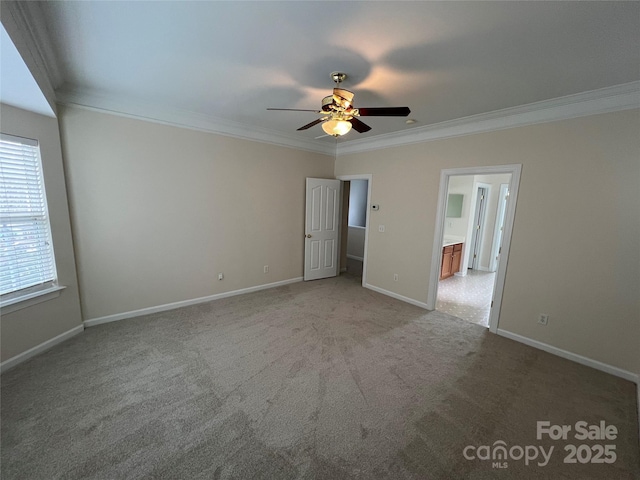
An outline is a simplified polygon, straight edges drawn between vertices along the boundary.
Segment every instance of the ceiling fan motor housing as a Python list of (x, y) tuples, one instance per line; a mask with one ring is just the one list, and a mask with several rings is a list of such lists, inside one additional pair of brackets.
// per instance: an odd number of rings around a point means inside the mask
[(322, 99), (322, 103), (321, 110), (325, 112), (329, 112), (333, 111), (334, 100), (333, 95), (328, 95), (330, 96), (327, 96)]
[(354, 97), (354, 93), (344, 89), (334, 88), (333, 91), (333, 95), (326, 96), (322, 100), (321, 110), (325, 112), (332, 112), (351, 113), (355, 114), (355, 109), (353, 109), (352, 102)]

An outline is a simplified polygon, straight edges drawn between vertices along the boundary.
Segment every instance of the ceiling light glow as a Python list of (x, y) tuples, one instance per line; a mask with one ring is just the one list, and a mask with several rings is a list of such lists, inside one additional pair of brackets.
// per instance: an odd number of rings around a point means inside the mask
[(331, 119), (332, 120), (325, 121), (322, 125), (323, 130), (329, 135), (336, 137), (344, 135), (350, 131), (352, 127), (351, 123), (345, 120), (341, 120)]

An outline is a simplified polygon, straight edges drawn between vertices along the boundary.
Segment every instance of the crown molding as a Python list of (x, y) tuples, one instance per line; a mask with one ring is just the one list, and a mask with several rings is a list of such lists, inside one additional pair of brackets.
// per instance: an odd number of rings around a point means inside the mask
[(57, 95), (57, 103), (64, 105), (69, 105), (100, 112), (136, 119), (227, 136), (323, 154), (335, 157), (336, 144), (303, 138), (290, 134), (286, 134), (265, 128), (245, 125), (206, 114), (174, 108), (166, 108), (144, 103), (127, 101), (110, 96), (87, 92), (79, 90), (58, 90)]
[(14, 44), (54, 112), (56, 111), (55, 98), (56, 100), (55, 89), (62, 81), (62, 77), (57, 59), (50, 40), (41, 6), (38, 2), (12, 1), (2, 0), (1, 5), (2, 23)]
[(251, 127), (205, 114), (179, 109), (165, 108), (154, 105), (127, 101), (110, 96), (78, 90), (57, 91), (57, 103), (158, 123), (223, 135), (243, 139), (319, 153), (335, 157), (356, 153), (466, 135), (482, 133), (597, 114), (640, 108), (640, 81), (629, 83), (509, 108), (398, 132), (368, 137), (336, 144), (306, 139), (260, 127)]
[(349, 154), (455, 137), (568, 119), (597, 114), (640, 108), (640, 80), (630, 83), (604, 88), (500, 110), (402, 131), (339, 143), (337, 147), (336, 157)]

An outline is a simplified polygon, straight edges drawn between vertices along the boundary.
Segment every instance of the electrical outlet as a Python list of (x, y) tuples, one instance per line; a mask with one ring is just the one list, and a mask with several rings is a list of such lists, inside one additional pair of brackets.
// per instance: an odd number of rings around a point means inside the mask
[(547, 314), (540, 314), (538, 319), (538, 323), (545, 326), (548, 324), (549, 319), (549, 315)]
[(399, 278), (397, 273), (393, 275), (393, 279), (394, 281), (398, 281)]
[(219, 273), (218, 276), (218, 280), (222, 280), (224, 279), (224, 275), (223, 273)]
[(379, 232), (385, 232), (385, 226), (383, 225), (379, 225)]
[(268, 273), (269, 273), (269, 266), (267, 265), (266, 264), (263, 268), (263, 270), (265, 274)]

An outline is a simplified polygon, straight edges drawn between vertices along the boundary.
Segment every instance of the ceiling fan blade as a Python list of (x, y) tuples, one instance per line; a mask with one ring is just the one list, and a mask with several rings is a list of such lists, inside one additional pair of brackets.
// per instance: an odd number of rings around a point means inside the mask
[(354, 117), (349, 120), (349, 121), (352, 125), (353, 129), (359, 133), (363, 133), (368, 131), (372, 128), (366, 124), (355, 117)]
[(305, 130), (314, 126), (326, 120), (327, 117), (323, 118), (321, 118), (316, 120), (297, 129), (298, 131)]
[(302, 109), (298, 109), (280, 108), (267, 108), (267, 110), (284, 111), (294, 111), (307, 112), (322, 113), (322, 112), (318, 110)]
[(409, 107), (375, 107), (373, 108), (359, 108), (359, 116), (407, 116), (411, 113)]

